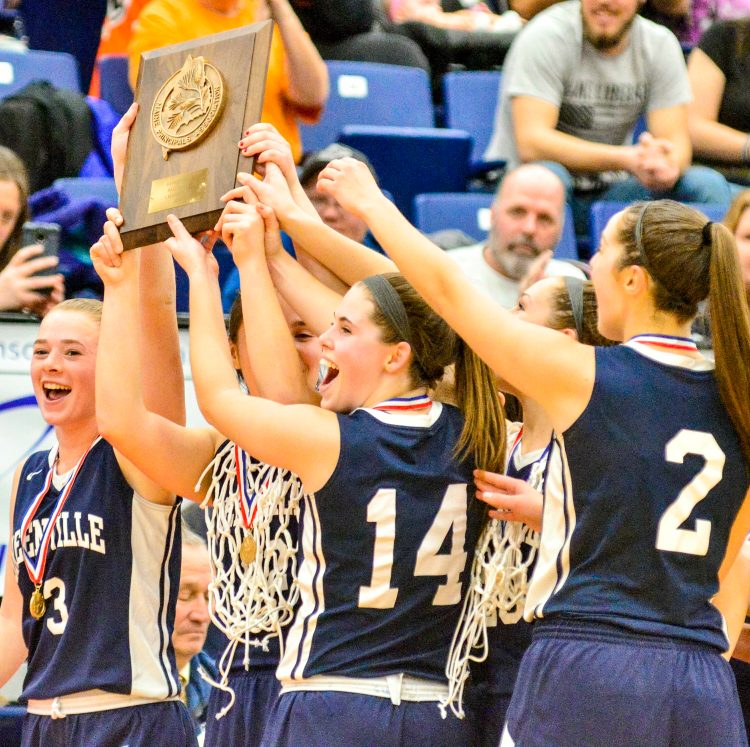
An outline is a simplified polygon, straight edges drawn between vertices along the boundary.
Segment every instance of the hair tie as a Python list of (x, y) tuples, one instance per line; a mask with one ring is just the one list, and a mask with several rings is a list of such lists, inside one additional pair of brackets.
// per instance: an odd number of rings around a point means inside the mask
[(709, 220), (704, 225), (702, 229), (702, 245), (710, 247), (712, 244), (712, 233), (711, 229), (713, 225), (713, 222)]
[(362, 282), (368, 289), (376, 305), (380, 310), (401, 339), (411, 344), (411, 331), (407, 313), (399, 294), (383, 275), (373, 275), (365, 278)]
[(582, 279), (571, 276), (565, 276), (564, 280), (566, 289), (570, 303), (576, 331), (579, 342), (582, 341), (584, 334), (584, 312), (583, 303), (584, 283)]

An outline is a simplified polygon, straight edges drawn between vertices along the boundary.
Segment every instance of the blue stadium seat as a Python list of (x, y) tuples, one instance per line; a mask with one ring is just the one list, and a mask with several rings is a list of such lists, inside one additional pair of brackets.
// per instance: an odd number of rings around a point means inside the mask
[[(598, 249), (600, 238), (610, 218), (614, 215), (627, 207), (631, 203), (601, 200), (593, 202), (590, 207), (589, 224), (591, 254), (595, 253)], [(726, 206), (721, 204), (695, 203), (685, 203), (705, 214), (712, 221), (721, 221), (726, 211)]]
[(390, 192), (400, 210), (408, 217), (412, 217), (414, 197), (418, 194), (428, 192), (457, 192), (465, 190), (469, 171), (469, 159), (471, 148), (471, 137), (467, 131), (435, 128), (359, 126), (350, 125), (344, 128), (339, 141), (365, 153), (371, 162), (377, 174), (382, 188)]
[(9, 96), (35, 80), (47, 80), (56, 87), (80, 92), (80, 86), (77, 62), (71, 54), (31, 50), (24, 52), (5, 50), (0, 49), (0, 98)]
[(108, 55), (100, 58), (97, 62), (100, 75), (100, 96), (112, 106), (118, 114), (123, 115), (133, 102), (134, 96), (128, 77), (128, 58), (124, 55)]
[(423, 69), (376, 63), (337, 61), (327, 61), (331, 87), (330, 95), (321, 119), (317, 124), (301, 127), (302, 143), (306, 151), (317, 150), (337, 140), (344, 126), (351, 124), (424, 127), (433, 127), (434, 118), (429, 77)]
[(492, 135), (494, 121), (494, 116), (499, 96), (502, 73), (498, 71), (477, 72), (448, 72), (443, 78), (445, 121), (446, 127), (467, 130), (474, 138), (471, 160), (471, 166), (473, 173), (500, 166), (501, 162), (486, 162), (483, 156)]
[[(421, 194), (416, 196), (414, 218), (416, 227), (426, 233), (447, 229), (458, 229), (480, 242), (485, 238), (490, 227), (489, 208), (495, 196), (491, 193), (436, 193), (434, 194)], [(572, 213), (570, 207), (566, 205), (565, 220), (560, 240), (554, 252), (555, 258), (579, 260)]]
[(113, 178), (103, 177), (74, 177), (72, 178), (63, 178), (55, 180), (52, 186), (62, 190), (70, 199), (91, 198), (96, 198), (112, 206), (118, 206), (118, 195)]

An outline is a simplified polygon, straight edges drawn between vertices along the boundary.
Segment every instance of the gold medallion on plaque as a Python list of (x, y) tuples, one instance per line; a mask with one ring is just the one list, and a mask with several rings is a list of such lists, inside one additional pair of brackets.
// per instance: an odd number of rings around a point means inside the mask
[(218, 122), (224, 108), (226, 97), (224, 81), (218, 69), (203, 58), (188, 56), (182, 68), (168, 79), (159, 90), (152, 106), (150, 122), (152, 134), (162, 147), (163, 157), (167, 161), (170, 151), (190, 148), (204, 138)]

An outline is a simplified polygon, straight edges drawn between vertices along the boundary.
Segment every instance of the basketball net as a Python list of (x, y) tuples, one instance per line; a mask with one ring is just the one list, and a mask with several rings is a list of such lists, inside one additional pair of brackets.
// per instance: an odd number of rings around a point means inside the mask
[[(289, 471), (250, 459), (245, 460), (246, 494), (255, 497), (253, 520), (248, 530), (241, 505), (234, 443), (229, 442), (220, 449), (202, 474), (199, 485), (210, 471), (212, 479), (201, 508), (212, 505), (212, 510), (206, 512), (212, 579), (209, 585), (209, 610), (212, 621), (230, 641), (217, 664), (219, 673), (218, 682), (204, 675), (205, 680), (229, 694), (229, 702), (215, 715), (218, 720), (234, 705), (235, 693), (227, 683), (238, 646), (244, 648), (244, 667), (248, 669), (251, 650), (259, 647), (267, 652), (269, 640), (276, 635), (283, 646), (282, 628), (291, 621), (299, 595), (296, 579), (296, 524), (303, 490), (299, 479)], [(255, 543), (255, 557), (247, 564), (242, 562), (240, 550), (243, 541), (249, 533)]]
[[(521, 619), (528, 589), (529, 568), (535, 560), (539, 544), (539, 534), (523, 523), (492, 519), (485, 524), (476, 548), (467, 592), (461, 614), (450, 648), (446, 669), (449, 691), (439, 705), (442, 717), (446, 717), (448, 708), (459, 718), (464, 718), (463, 699), (464, 690), (470, 671), (470, 662), (483, 662), (488, 656), (488, 628), (490, 624), (515, 624)], [(542, 491), (544, 472), (543, 466), (533, 471), (528, 483), (535, 489)], [(509, 444), (517, 433), (519, 428), (512, 429), (509, 423), (508, 436)]]

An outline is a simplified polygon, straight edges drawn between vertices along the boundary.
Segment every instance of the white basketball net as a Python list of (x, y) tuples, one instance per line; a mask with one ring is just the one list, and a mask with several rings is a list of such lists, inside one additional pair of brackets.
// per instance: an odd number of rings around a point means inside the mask
[[(201, 477), (212, 471), (212, 480), (202, 505), (203, 509), (212, 502), (212, 510), (207, 512), (208, 541), (212, 578), (209, 588), (209, 609), (212, 621), (229, 638), (229, 643), (218, 662), (219, 682), (209, 681), (229, 694), (229, 703), (215, 715), (217, 719), (225, 715), (234, 704), (235, 694), (227, 682), (238, 645), (244, 647), (244, 666), (248, 668), (251, 650), (260, 647), (267, 652), (269, 640), (276, 635), (282, 643), (281, 630), (292, 618), (299, 594), (296, 578), (296, 557), (297, 545), (292, 534), (299, 515), (299, 505), (303, 492), (299, 479), (289, 471), (247, 458), (245, 472), (247, 495), (255, 495), (256, 513), (250, 529), (246, 528), (241, 508), (237, 477), (237, 463), (234, 444), (230, 442), (220, 449)], [(249, 533), (256, 544), (255, 559), (247, 565), (241, 561), (240, 550), (243, 540)]]
[[(488, 654), (488, 627), (490, 623), (514, 624), (521, 619), (528, 589), (528, 569), (533, 564), (539, 545), (539, 534), (523, 523), (492, 519), (487, 522), (480, 536), (473, 560), (468, 588), (458, 625), (453, 637), (446, 667), (449, 689), (448, 695), (439, 704), (442, 716), (446, 717), (448, 708), (459, 718), (464, 718), (463, 693), (469, 674), (471, 661), (478, 662), (484, 661)], [(542, 490), (546, 463), (546, 456), (535, 464), (528, 482), (536, 490)]]

